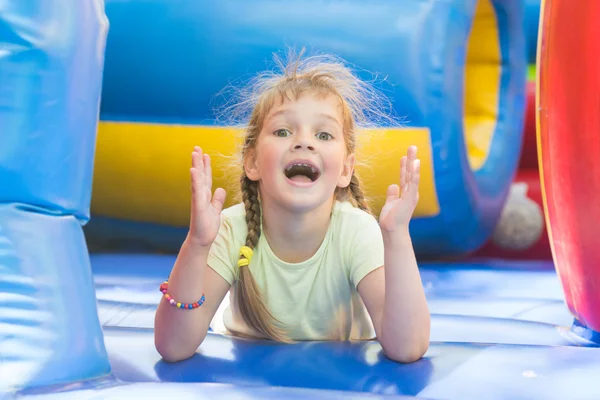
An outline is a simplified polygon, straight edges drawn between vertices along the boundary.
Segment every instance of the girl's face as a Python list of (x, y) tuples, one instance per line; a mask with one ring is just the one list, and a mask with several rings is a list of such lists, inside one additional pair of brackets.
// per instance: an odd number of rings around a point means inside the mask
[(258, 181), (263, 204), (283, 207), (292, 211), (308, 211), (332, 200), (336, 187), (346, 187), (350, 182), (354, 166), (354, 156), (346, 152), (341, 106), (337, 97), (333, 95), (319, 95), (308, 92), (302, 94), (295, 100), (286, 100), (275, 104), (266, 116), (254, 150), (250, 152), (245, 163), (246, 174), (250, 180)]

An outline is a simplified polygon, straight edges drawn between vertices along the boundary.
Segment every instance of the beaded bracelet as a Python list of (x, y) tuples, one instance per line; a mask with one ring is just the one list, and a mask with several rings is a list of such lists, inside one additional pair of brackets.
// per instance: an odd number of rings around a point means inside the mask
[(204, 303), (205, 299), (204, 293), (201, 298), (198, 302), (192, 303), (184, 303), (178, 302), (171, 297), (167, 292), (168, 288), (168, 279), (160, 285), (160, 290), (163, 294), (166, 300), (173, 306), (184, 309), (192, 309), (200, 307)]

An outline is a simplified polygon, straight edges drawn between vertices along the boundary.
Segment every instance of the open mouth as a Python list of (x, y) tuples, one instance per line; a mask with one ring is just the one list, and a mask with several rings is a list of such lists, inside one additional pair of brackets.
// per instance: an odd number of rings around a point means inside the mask
[(286, 177), (292, 181), (297, 182), (314, 182), (319, 178), (320, 174), (320, 170), (313, 164), (309, 162), (305, 161), (294, 161), (287, 165), (284, 171)]

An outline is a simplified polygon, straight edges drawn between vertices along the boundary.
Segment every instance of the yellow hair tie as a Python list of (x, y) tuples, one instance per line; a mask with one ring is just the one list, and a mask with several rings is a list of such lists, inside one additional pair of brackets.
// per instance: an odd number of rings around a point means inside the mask
[(240, 258), (238, 261), (238, 267), (242, 267), (247, 266), (249, 265), (253, 254), (253, 250), (249, 247), (247, 246), (243, 246), (240, 250), (240, 256), (246, 257), (244, 258)]
[(249, 260), (248, 260), (244, 258), (240, 258), (237, 264), (239, 268), (250, 265), (249, 264)]

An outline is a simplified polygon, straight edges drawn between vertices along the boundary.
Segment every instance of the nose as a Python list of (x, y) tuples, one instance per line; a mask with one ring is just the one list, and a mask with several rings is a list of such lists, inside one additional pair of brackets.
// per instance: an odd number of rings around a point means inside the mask
[(315, 150), (312, 133), (308, 132), (301, 132), (295, 135), (295, 139), (293, 143), (293, 149), (296, 150), (306, 149), (310, 151), (314, 151)]

